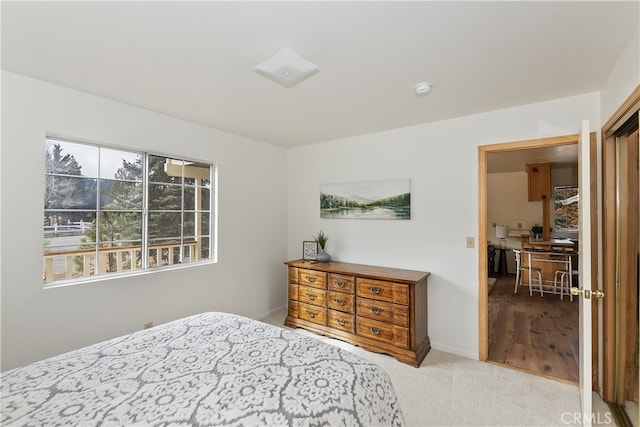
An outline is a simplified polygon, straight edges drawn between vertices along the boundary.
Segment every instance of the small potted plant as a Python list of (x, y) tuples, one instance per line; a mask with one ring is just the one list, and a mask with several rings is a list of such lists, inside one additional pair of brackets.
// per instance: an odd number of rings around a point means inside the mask
[(324, 249), (328, 238), (322, 229), (314, 237), (313, 235), (314, 240), (318, 243), (319, 248), (319, 252), (316, 256), (316, 260), (320, 262), (328, 262), (330, 259), (330, 255), (326, 253)]

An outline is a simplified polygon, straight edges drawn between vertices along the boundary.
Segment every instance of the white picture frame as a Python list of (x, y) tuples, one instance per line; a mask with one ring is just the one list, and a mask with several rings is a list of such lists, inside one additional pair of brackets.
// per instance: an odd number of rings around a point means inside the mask
[(303, 241), (303, 260), (308, 261), (315, 261), (318, 253), (318, 246), (317, 242), (313, 241)]

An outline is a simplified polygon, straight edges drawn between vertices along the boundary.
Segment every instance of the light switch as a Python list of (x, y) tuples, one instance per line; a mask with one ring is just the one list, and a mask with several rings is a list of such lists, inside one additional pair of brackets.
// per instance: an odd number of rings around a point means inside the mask
[(475, 246), (475, 238), (472, 236), (467, 236), (466, 239), (466, 247), (469, 248), (474, 248)]

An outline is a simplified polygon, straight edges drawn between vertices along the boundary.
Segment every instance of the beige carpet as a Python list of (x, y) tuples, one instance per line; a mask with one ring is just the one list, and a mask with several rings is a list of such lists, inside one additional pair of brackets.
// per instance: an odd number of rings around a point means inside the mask
[[(301, 329), (295, 329), (300, 333), (331, 343), (374, 362), (386, 370), (390, 376), (397, 393), (407, 426), (556, 426), (581, 425), (575, 413), (580, 413), (579, 390), (574, 386), (432, 349), (418, 369), (399, 362), (390, 356), (373, 353), (340, 341), (318, 336)], [(615, 425), (606, 405), (594, 395), (594, 410), (601, 413), (596, 415), (594, 425)], [(262, 321), (283, 327), (286, 310), (280, 310)]]
[(629, 417), (633, 427), (639, 427), (640, 421), (640, 415), (638, 406), (637, 402), (626, 401), (624, 405), (624, 408), (627, 413), (628, 417)]

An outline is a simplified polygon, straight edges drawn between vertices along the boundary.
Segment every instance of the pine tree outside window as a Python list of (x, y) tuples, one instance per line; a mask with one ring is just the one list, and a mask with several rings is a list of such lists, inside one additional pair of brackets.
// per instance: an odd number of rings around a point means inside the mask
[(85, 280), (94, 276), (122, 274), (189, 263), (212, 262), (212, 196), (213, 164), (159, 155), (110, 148), (48, 137), (45, 142), (45, 176), (43, 274), (43, 282), (47, 285)]

